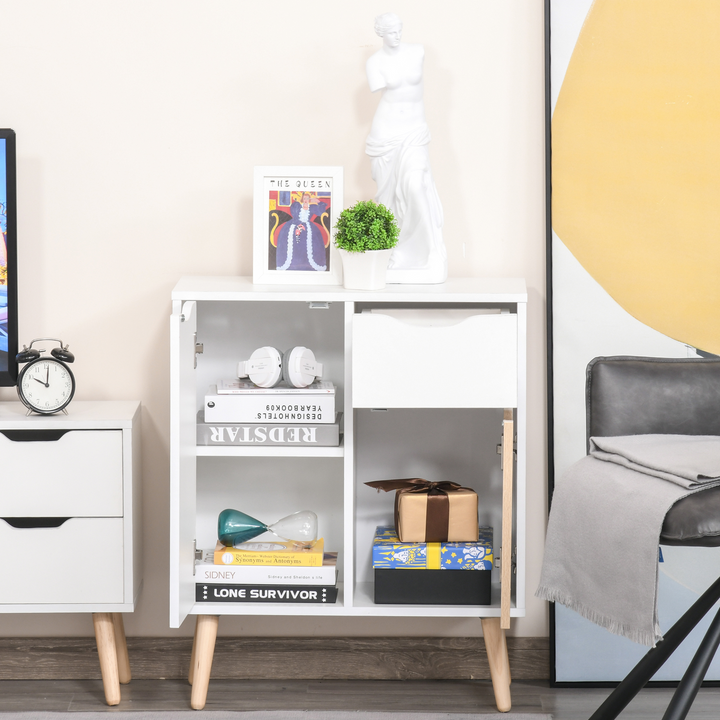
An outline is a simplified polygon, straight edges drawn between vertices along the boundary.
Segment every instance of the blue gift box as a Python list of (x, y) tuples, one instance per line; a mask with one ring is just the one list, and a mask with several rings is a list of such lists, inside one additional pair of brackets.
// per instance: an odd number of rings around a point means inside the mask
[(478, 542), (403, 543), (398, 539), (394, 526), (378, 526), (373, 540), (372, 557), (373, 568), (396, 569), (486, 570), (491, 570), (493, 566), (493, 549), (492, 545), (493, 531), (491, 527), (480, 527)]
[[(478, 542), (401, 543), (393, 526), (379, 526), (376, 531), (373, 543), (374, 599), (377, 604), (483, 605), (491, 604), (491, 572), (493, 565), (492, 528), (481, 526)], [(478, 572), (444, 572), (444, 570), (474, 570)]]

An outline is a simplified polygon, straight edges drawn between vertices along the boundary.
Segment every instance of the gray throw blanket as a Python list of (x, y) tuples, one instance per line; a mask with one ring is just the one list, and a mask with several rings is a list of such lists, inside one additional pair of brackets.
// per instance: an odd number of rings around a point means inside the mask
[(535, 596), (564, 604), (598, 625), (641, 644), (654, 646), (662, 638), (657, 619), (658, 546), (665, 514), (678, 500), (694, 492), (720, 484), (720, 436), (655, 435), (591, 438), (590, 454), (570, 467), (555, 485), (548, 526), (541, 580)]

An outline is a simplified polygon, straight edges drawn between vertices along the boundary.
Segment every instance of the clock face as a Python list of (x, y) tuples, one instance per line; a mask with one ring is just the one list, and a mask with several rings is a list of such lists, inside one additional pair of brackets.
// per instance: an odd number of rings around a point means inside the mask
[(50, 414), (60, 411), (68, 405), (73, 396), (75, 388), (74, 377), (68, 368), (62, 363), (52, 358), (41, 358), (29, 363), (23, 368), (18, 379), (18, 394), (21, 400), (29, 409), (42, 414)]

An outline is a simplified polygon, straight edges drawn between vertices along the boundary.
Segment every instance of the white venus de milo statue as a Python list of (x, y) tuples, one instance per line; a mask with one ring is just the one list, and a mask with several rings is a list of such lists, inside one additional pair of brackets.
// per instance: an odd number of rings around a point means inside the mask
[(399, 241), (392, 254), (387, 275), (388, 283), (443, 283), (447, 277), (447, 256), (442, 234), (443, 210), (432, 176), (428, 148), (430, 133), (426, 120), (423, 99), (423, 72), (424, 50), (422, 45), (401, 43), (402, 23), (397, 15), (388, 13), (375, 18), (375, 31), (383, 40), (383, 47), (369, 58), (366, 65), (367, 78), (371, 92), (383, 91), (366, 143), (366, 152), (371, 158), (372, 177), (377, 184), (376, 202), (383, 204), (393, 212), (400, 228)]

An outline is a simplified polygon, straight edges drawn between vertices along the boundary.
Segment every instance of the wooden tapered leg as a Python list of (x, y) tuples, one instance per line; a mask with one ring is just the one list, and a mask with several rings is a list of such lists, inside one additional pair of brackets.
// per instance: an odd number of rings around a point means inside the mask
[(190, 673), (192, 678), (191, 705), (192, 709), (200, 710), (205, 706), (219, 620), (219, 616), (205, 615), (197, 615), (192, 667)]
[(511, 708), (510, 681), (510, 671), (505, 633), (501, 626), (500, 618), (484, 618), (481, 620), (495, 698), (497, 707), (500, 712), (508, 712)]
[(113, 624), (117, 656), (118, 670), (119, 680), (120, 684), (128, 684), (131, 680), (131, 673), (124, 626), (123, 615), (120, 613), (112, 613)]
[(188, 681), (191, 686), (193, 684), (195, 660), (197, 640), (197, 632), (198, 624), (196, 620), (195, 632), (194, 632), (190, 663), (188, 674)]
[(106, 702), (111, 706), (119, 704), (121, 698), (118, 669), (118, 661), (115, 637), (115, 633), (112, 613), (93, 613), (93, 621)]

